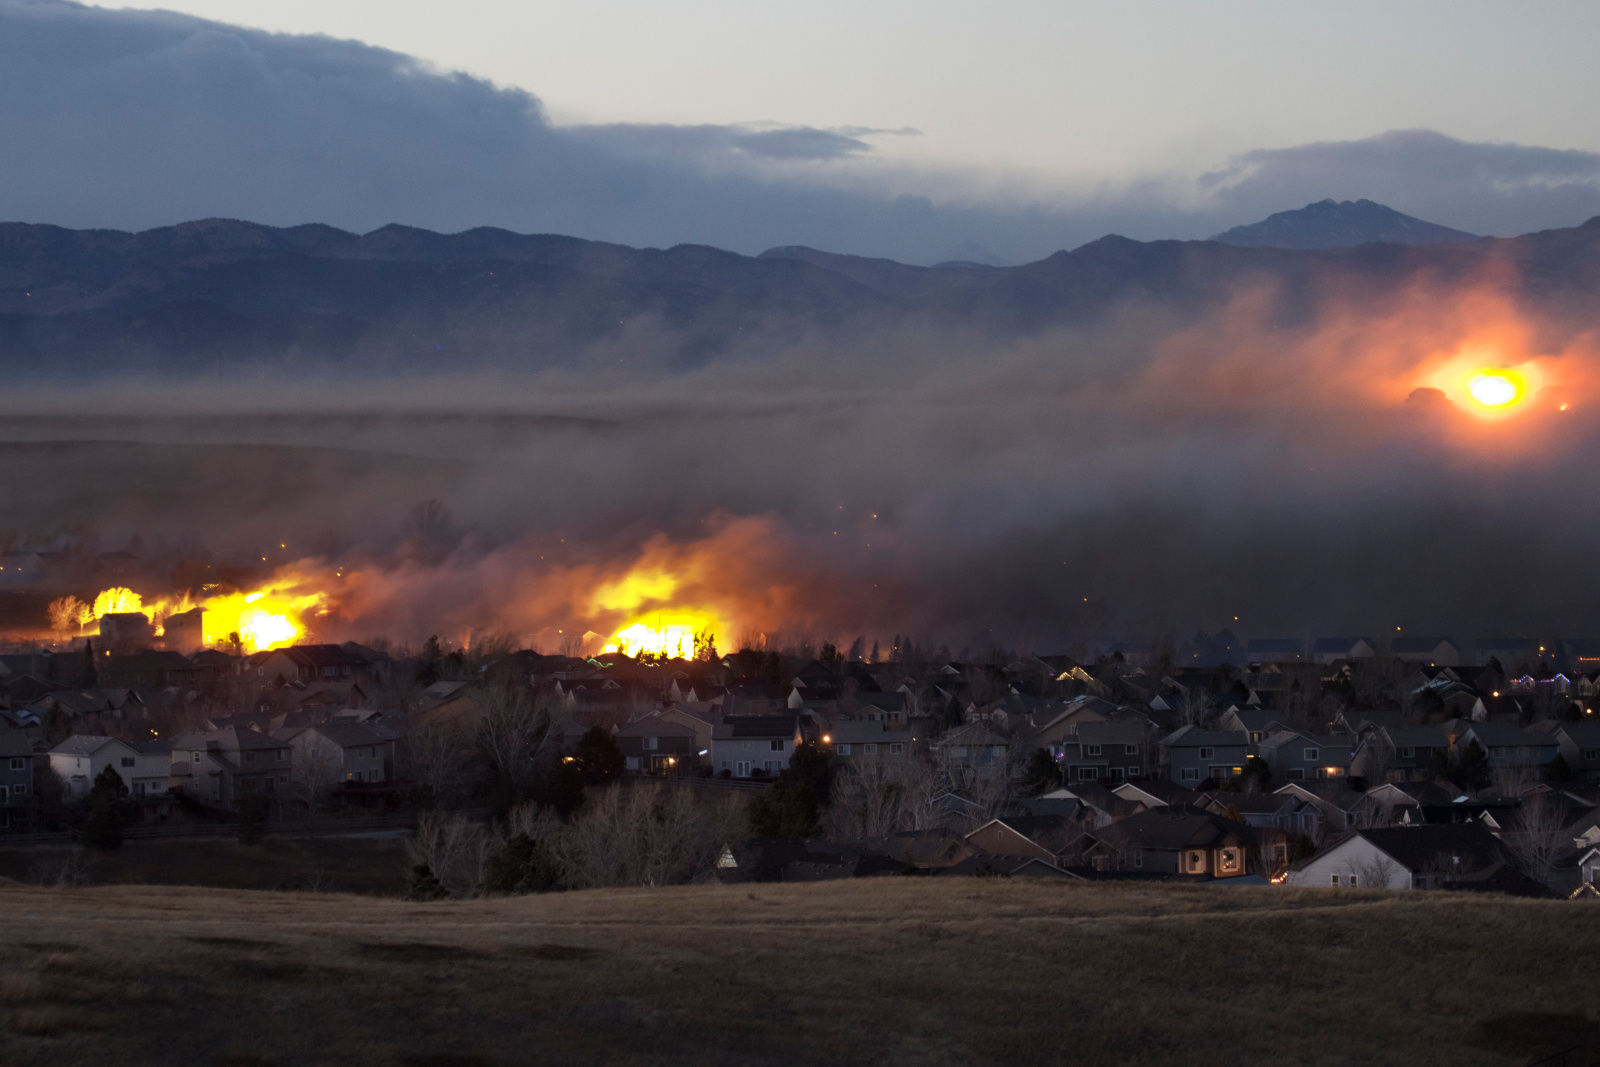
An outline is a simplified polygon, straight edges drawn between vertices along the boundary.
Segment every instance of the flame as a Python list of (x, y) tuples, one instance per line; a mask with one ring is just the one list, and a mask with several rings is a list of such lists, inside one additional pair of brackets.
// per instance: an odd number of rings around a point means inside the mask
[(1488, 369), (1480, 372), (1472, 377), (1468, 386), (1469, 393), (1476, 402), (1486, 407), (1497, 408), (1507, 406), (1521, 400), (1526, 391), (1519, 376), (1510, 371)]
[(713, 640), (719, 632), (726, 632), (721, 620), (709, 611), (690, 609), (665, 609), (636, 620), (619, 629), (605, 647), (606, 652), (634, 656), (644, 654), (690, 659), (696, 655), (702, 642)]
[(205, 645), (231, 648), (235, 634), (245, 653), (293, 644), (307, 636), (307, 618), (328, 612), (329, 597), (312, 573), (290, 568), (277, 573), (260, 589), (191, 597), (187, 595), (163, 597), (146, 604), (140, 595), (122, 587), (109, 588), (95, 597), (93, 617), (120, 612), (139, 612), (150, 617), (158, 635), (164, 635), (166, 619), (198, 608), (203, 611), (202, 640)]

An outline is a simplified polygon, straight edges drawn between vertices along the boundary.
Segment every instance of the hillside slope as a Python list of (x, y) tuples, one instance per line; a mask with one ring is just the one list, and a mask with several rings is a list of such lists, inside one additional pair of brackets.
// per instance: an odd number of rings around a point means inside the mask
[(0, 889), (14, 935), (0, 944), (0, 1054), (8, 1064), (171, 1062), (175, 1047), (227, 1064), (803, 1063), (1524, 1064), (1557, 1044), (1595, 1036), (1583, 1013), (1600, 1002), (1600, 978), (1589, 963), (1600, 948), (1600, 930), (1581, 905), (1456, 894), (1394, 894), (1191, 886), (1067, 885), (1020, 879), (887, 879), (848, 882), (606, 891), (431, 904), (342, 896), (148, 888)]

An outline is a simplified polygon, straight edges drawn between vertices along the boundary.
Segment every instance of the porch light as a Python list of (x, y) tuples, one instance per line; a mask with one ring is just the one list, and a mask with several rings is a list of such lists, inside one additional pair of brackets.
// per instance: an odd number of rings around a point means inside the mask
[(831, 736), (826, 734), (822, 736), (822, 742), (826, 744), (831, 743)]

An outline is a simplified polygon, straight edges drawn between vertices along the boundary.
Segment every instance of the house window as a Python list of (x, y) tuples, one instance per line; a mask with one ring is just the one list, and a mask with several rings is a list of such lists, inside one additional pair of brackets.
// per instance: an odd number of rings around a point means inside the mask
[(1331, 887), (1340, 887), (1340, 876), (1336, 873), (1331, 875)]
[(658, 749), (658, 743), (659, 739), (656, 737), (645, 737), (643, 740), (643, 748), (648, 751), (653, 751)]
[(1079, 767), (1077, 776), (1079, 780), (1094, 780), (1097, 776), (1096, 769), (1092, 767)]
[(1095, 744), (1086, 746), (1086, 756), (1097, 757), (1102, 754), (1102, 746)]
[(1126, 771), (1127, 777), (1130, 778), (1136, 778), (1140, 776), (1141, 772), (1141, 768), (1137, 766), (1129, 766)]
[(1208, 760), (1214, 758), (1215, 752), (1214, 747), (1202, 747), (1199, 751), (1199, 758), (1203, 760)]
[(840, 755), (844, 756), (848, 756), (852, 754), (852, 746), (849, 744), (839, 744), (835, 746), (835, 752)]
[(1189, 868), (1190, 873), (1199, 873), (1204, 871), (1204, 858), (1202, 853), (1198, 852), (1188, 852)]
[(1115, 781), (1121, 781), (1124, 776), (1122, 768), (1118, 767), (1110, 767), (1108, 770), (1108, 776)]
[(1125, 754), (1130, 756), (1139, 755), (1139, 744), (1129, 744), (1124, 746), (1125, 748)]
[(146, 787), (144, 782), (136, 782), (134, 791), (136, 796), (144, 796)]
[(1303, 768), (1297, 767), (1290, 767), (1287, 773), (1288, 778), (1292, 780), (1301, 780), (1305, 778), (1305, 772)]
[(278, 762), (285, 762), (287, 758), (287, 750), (281, 749), (277, 751), (276, 757)]
[(782, 768), (781, 761), (770, 760), (765, 762), (765, 770), (770, 774), (776, 775), (781, 772)]
[(280, 784), (288, 784), (289, 780), (289, 776), (285, 774), (286, 775), (280, 775), (278, 780)]
[(901, 755), (904, 751), (904, 747), (903, 743), (889, 743), (889, 753), (892, 755)]
[(1414, 759), (1416, 754), (1414, 747), (1402, 747), (1400, 750), (1400, 757), (1406, 759)]
[(256, 751), (246, 751), (244, 754), (244, 762), (251, 763), (255, 762), (256, 756)]
[(12, 795), (18, 797), (25, 796), (28, 792), (28, 785), (20, 783), (11, 786)]
[(7, 787), (3, 785), (0, 785), (0, 801), (7, 799), (9, 791)]
[(877, 753), (877, 749), (878, 747), (876, 743), (866, 743), (862, 745), (862, 752), (866, 755), (873, 755)]
[(1199, 772), (1197, 768), (1183, 768), (1180, 773), (1180, 779), (1183, 781), (1198, 781), (1199, 777)]
[(201, 752), (197, 751), (192, 754), (192, 763), (197, 764), (201, 763), (202, 756)]
[(24, 770), (26, 767), (26, 757), (15, 757), (10, 760), (10, 769), (15, 770)]
[(1317, 762), (1320, 758), (1320, 751), (1316, 748), (1305, 748), (1303, 751), (1303, 759), (1308, 762)]
[(786, 741), (782, 740), (774, 740), (770, 742), (770, 750), (772, 751), (781, 752), (785, 750)]
[(131, 757), (120, 757), (120, 766), (127, 768), (135, 767), (135, 759)]
[(1581, 759), (1586, 762), (1600, 760), (1600, 749), (1586, 749), (1581, 751)]
[(735, 769), (735, 777), (746, 778), (750, 777), (751, 769), (751, 765), (750, 761), (737, 761)]
[(1142, 868), (1144, 859), (1142, 850), (1136, 849), (1130, 852), (1130, 859), (1133, 867), (1137, 869)]
[(1348, 881), (1349, 887), (1353, 888), (1357, 888), (1359, 884), (1357, 875), (1353, 874), (1349, 874)]
[(1239, 853), (1237, 849), (1227, 848), (1221, 850), (1219, 863), (1221, 871), (1226, 872), (1237, 871), (1239, 867)]

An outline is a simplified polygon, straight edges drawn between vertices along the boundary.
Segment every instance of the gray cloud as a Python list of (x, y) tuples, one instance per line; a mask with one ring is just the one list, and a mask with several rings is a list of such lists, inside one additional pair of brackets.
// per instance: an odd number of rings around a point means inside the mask
[(84, 227), (145, 228), (214, 215), (285, 225), (317, 221), (363, 232), (394, 221), (448, 232), (489, 224), (525, 232), (556, 232), (635, 245), (710, 244), (746, 253), (789, 243), (925, 263), (948, 257), (964, 242), (975, 242), (1016, 263), (1115, 232), (1138, 238), (1196, 238), (1324, 197), (1376, 199), (1418, 216), (1466, 230), (1501, 234), (1579, 222), (1600, 210), (1596, 155), (1510, 145), (1477, 145), (1423, 131), (1249, 153), (1204, 178), (1164, 173), (1078, 197), (1004, 198), (978, 192), (956, 175), (896, 171), (874, 164), (874, 143), (916, 131), (745, 124), (553, 126), (536, 97), (350, 40), (262, 33), (165, 12), (103, 10), (55, 0), (0, 1), (0, 218)]

